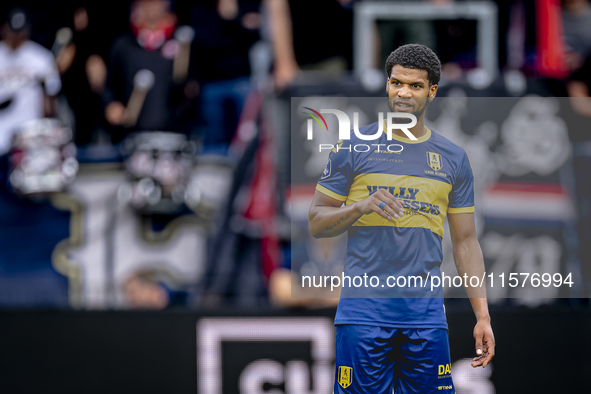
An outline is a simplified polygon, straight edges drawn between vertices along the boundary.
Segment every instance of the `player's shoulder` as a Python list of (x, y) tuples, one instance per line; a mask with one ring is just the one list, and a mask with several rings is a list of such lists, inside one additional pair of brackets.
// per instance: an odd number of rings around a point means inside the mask
[(453, 161), (461, 161), (467, 156), (466, 152), (463, 147), (443, 136), (432, 129), (431, 130), (431, 136), (430, 141), (439, 149), (443, 151), (448, 154)]

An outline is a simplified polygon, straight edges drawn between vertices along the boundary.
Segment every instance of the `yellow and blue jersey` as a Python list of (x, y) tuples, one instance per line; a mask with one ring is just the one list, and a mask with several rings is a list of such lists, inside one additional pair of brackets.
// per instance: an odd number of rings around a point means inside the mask
[[(348, 205), (363, 200), (381, 188), (387, 189), (400, 201), (404, 203), (404, 216), (398, 219), (387, 220), (375, 213), (362, 216), (348, 231), (348, 248), (344, 271), (344, 276), (377, 276), (380, 280), (379, 286), (343, 287), (334, 324), (359, 324), (398, 328), (447, 328), (441, 288), (431, 291), (430, 285), (421, 286), (395, 287), (383, 286), (389, 276), (419, 276), (426, 281), (429, 277), (440, 276), (440, 266), (443, 258), (442, 245), (445, 218), (448, 213), (474, 213), (473, 175), (467, 155), (462, 148), (427, 128), (425, 134), (416, 141), (394, 135), (388, 141), (385, 133), (376, 141), (362, 141), (353, 134), (350, 140), (339, 140), (330, 153), (327, 166), (317, 185), (318, 191)], [(373, 135), (378, 131), (378, 122), (359, 129), (362, 134)]]

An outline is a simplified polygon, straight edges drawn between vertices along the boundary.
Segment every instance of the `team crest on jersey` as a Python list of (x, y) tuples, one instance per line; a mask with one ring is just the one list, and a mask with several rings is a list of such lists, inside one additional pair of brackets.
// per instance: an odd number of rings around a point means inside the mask
[(443, 165), (442, 158), (440, 154), (431, 152), (427, 152), (428, 165), (435, 171), (439, 171), (442, 167)]
[(338, 381), (341, 387), (346, 388), (350, 386), (352, 382), (352, 369), (351, 367), (343, 366), (339, 366), (338, 377)]
[(329, 159), (326, 167), (323, 172), (321, 179), (324, 179), (330, 176), (331, 174), (331, 160)]

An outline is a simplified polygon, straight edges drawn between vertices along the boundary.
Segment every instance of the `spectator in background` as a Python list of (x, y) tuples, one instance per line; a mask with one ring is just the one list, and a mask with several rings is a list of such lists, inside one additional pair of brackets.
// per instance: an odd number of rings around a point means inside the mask
[[(273, 77), (276, 90), (281, 91), (293, 82), (301, 70), (321, 72), (321, 78), (330, 78), (339, 77), (343, 71), (352, 68), (352, 3), (356, 0), (264, 0), (263, 4), (269, 27), (268, 31), (274, 54)], [(326, 23), (326, 15), (339, 22), (338, 24)], [(323, 44), (329, 41), (330, 45), (313, 45), (321, 37)]]
[(249, 79), (250, 75), (249, 51), (252, 45), (259, 39), (260, 15), (260, 0), (207, 0), (194, 7), (191, 16), (191, 24), (196, 33), (192, 53), (192, 76), (199, 83), (200, 89), (201, 112), (205, 125), (204, 145), (211, 148), (216, 147), (225, 148), (230, 142), (237, 126), (242, 109), (251, 87)]
[(10, 149), (12, 135), (17, 127), (24, 122), (49, 116), (53, 116), (55, 111), (55, 97), (61, 88), (61, 82), (54, 58), (49, 50), (29, 40), (31, 26), (28, 15), (23, 9), (15, 8), (9, 12), (7, 20), (2, 26), (2, 40), (0, 44), (0, 155), (5, 153)]
[[(576, 99), (571, 100), (571, 103), (576, 112), (583, 116), (590, 117), (591, 119), (591, 57), (590, 55), (580, 68), (579, 68), (571, 75), (567, 84), (568, 95), (571, 97)], [(591, 140), (591, 132), (589, 136)]]
[(71, 24), (73, 32), (73, 36), (69, 44), (60, 51), (56, 59), (63, 82), (63, 91), (75, 115), (75, 140), (77, 145), (88, 145), (92, 139), (92, 134), (101, 116), (102, 108), (99, 95), (104, 92), (107, 70), (103, 58), (105, 49), (96, 31), (89, 27), (91, 21), (86, 7), (78, 7), (73, 11)]
[[(173, 62), (180, 46), (172, 39), (176, 28), (177, 16), (170, 11), (169, 0), (137, 0), (132, 3), (130, 21), (132, 31), (116, 39), (112, 46), (107, 81), (103, 95), (105, 107), (105, 118), (114, 128), (113, 142), (117, 143), (130, 131), (169, 131), (174, 129), (174, 109), (175, 85), (173, 81)], [(151, 70), (154, 77), (153, 86), (147, 91), (137, 119), (131, 123), (126, 123), (129, 100), (134, 90), (134, 78), (141, 69)]]
[[(384, 64), (389, 55), (394, 49), (406, 44), (417, 43), (431, 48), (441, 56), (441, 54), (437, 47), (437, 35), (433, 21), (420, 20), (378, 20), (377, 25), (379, 33), (380, 43), (380, 56), (378, 64)], [(434, 0), (428, 2), (437, 4), (446, 2)], [(420, 2), (423, 0), (415, 0), (415, 2)]]
[[(376, 65), (384, 64), (387, 58), (394, 49), (405, 44), (414, 43), (425, 45), (437, 52), (443, 63), (449, 63), (443, 67), (452, 70), (454, 74), (461, 72), (458, 65), (453, 58), (463, 52), (471, 52), (471, 41), (464, 38), (469, 35), (469, 23), (460, 20), (450, 21), (439, 21), (418, 19), (401, 19), (395, 20), (377, 18), (374, 33), (377, 39), (375, 51), (374, 68), (381, 68)], [(425, 3), (425, 5), (442, 6), (452, 4), (456, 0), (369, 0), (395, 4), (399, 2)], [(341, 5), (346, 6), (356, 2), (361, 2), (366, 0), (338, 0)], [(348, 21), (348, 25), (352, 25), (352, 21)]]
[[(573, 161), (575, 180), (575, 196), (578, 210), (577, 221), (577, 229), (579, 237), (579, 257), (583, 272), (583, 279), (586, 283), (585, 287), (589, 288), (591, 284), (591, 238), (591, 179), (589, 172), (591, 165), (591, 131), (588, 126), (591, 119), (591, 55), (579, 69), (572, 74), (567, 84), (567, 88), (571, 105), (575, 113), (570, 118), (569, 132), (573, 145)], [(591, 294), (587, 294), (583, 296), (591, 299)]]
[(274, 59), (274, 82), (276, 89), (281, 90), (291, 83), (299, 71), (299, 67), (296, 58), (293, 39), (293, 25), (288, 0), (265, 0), (264, 5), (269, 22), (270, 28), (270, 39), (273, 45)]
[(180, 283), (178, 278), (174, 278), (170, 273), (162, 269), (150, 268), (144, 268), (130, 274), (125, 280), (122, 285), (122, 289), (125, 301), (130, 309), (161, 310), (167, 308), (182, 306), (186, 306), (190, 295), (189, 290), (190, 286), (186, 284)]
[(562, 0), (563, 9), (562, 16), (565, 42), (568, 48), (567, 61), (570, 69), (576, 69), (580, 67), (584, 59), (591, 56), (591, 6), (588, 0)]
[(145, 275), (134, 273), (123, 283), (123, 290), (129, 309), (143, 309), (162, 310), (169, 304), (169, 297), (164, 288), (160, 286), (152, 280), (144, 278)]
[[(321, 71), (324, 76), (337, 78), (346, 70), (350, 68), (352, 60), (352, 26), (353, 22), (352, 9), (343, 7), (349, 3), (342, 0), (289, 0), (289, 10), (293, 23), (293, 45), (298, 67), (305, 71)], [(339, 21), (336, 23), (327, 23), (327, 16), (333, 21)]]

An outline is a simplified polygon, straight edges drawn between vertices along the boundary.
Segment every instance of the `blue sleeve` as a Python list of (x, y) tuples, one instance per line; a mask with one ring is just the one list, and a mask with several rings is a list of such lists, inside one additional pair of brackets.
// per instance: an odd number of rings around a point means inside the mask
[(330, 152), (327, 165), (317, 185), (316, 189), (326, 195), (340, 201), (346, 201), (354, 176), (354, 171), (352, 155), (350, 151), (351, 147), (350, 141), (344, 142), (340, 139)]
[(470, 213), (475, 211), (474, 204), (474, 183), (473, 174), (467, 154), (463, 150), (463, 156), (453, 183), (451, 191), (449, 195), (449, 200), (448, 213)]

